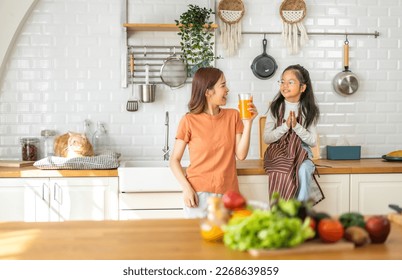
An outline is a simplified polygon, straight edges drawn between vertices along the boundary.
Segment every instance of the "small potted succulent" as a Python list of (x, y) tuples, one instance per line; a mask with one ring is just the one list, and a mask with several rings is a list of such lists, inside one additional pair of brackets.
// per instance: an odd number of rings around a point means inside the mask
[(182, 51), (181, 58), (185, 61), (189, 68), (189, 75), (192, 76), (198, 68), (203, 67), (211, 66), (211, 65), (215, 58), (214, 49), (214, 42), (212, 39), (214, 34), (211, 30), (211, 26), (213, 22), (210, 21), (210, 16), (215, 13), (211, 10), (213, 9), (202, 8), (196, 5), (188, 4), (188, 10), (181, 15), (179, 20), (174, 20), (180, 31), (178, 34), (181, 39), (180, 43)]

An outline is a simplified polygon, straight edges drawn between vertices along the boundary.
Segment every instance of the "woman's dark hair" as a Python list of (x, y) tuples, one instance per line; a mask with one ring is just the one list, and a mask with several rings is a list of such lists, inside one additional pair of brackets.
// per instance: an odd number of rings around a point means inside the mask
[[(299, 102), (304, 118), (304, 123), (302, 124), (306, 129), (313, 123), (317, 123), (320, 115), (319, 108), (316, 103), (313, 90), (309, 73), (303, 66), (298, 64), (289, 66), (282, 72), (282, 76), (286, 71), (292, 71), (296, 76), (302, 87), (303, 83), (306, 87), (305, 91), (301, 94)], [(279, 119), (280, 112), (279, 111), (283, 104), (285, 99), (280, 90), (272, 102), (269, 108), (276, 119)]]
[(191, 113), (198, 114), (203, 112), (207, 102), (205, 94), (208, 89), (212, 89), (218, 81), (223, 74), (223, 73), (220, 69), (211, 67), (205, 67), (197, 70), (197, 71), (194, 75), (192, 82), (192, 87), (191, 98), (188, 104), (188, 108)]

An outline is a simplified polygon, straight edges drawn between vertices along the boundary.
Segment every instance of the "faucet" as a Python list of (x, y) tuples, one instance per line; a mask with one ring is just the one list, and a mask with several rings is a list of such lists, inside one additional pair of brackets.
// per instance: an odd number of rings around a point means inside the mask
[(163, 155), (164, 161), (169, 161), (169, 151), (170, 153), (169, 144), (169, 115), (168, 111), (166, 111), (165, 120), (165, 145), (162, 151), (163, 151)]

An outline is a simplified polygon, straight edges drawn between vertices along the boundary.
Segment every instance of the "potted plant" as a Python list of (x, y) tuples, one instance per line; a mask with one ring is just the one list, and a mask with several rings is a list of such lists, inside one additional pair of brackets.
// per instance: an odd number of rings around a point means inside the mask
[(188, 4), (188, 10), (181, 15), (179, 20), (174, 20), (180, 31), (178, 34), (181, 39), (180, 45), (182, 50), (181, 58), (185, 61), (188, 66), (190, 77), (194, 74), (198, 68), (203, 67), (211, 66), (211, 63), (215, 60), (214, 49), (214, 41), (212, 40), (214, 33), (210, 31), (212, 23), (210, 19), (211, 14), (215, 14), (212, 9), (202, 8), (197, 5)]

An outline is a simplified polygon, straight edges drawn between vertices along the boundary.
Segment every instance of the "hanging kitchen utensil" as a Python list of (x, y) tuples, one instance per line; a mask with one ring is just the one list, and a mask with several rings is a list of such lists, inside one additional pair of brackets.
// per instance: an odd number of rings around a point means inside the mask
[(266, 49), (267, 45), (267, 41), (264, 37), (263, 42), (263, 53), (255, 58), (252, 63), (251, 68), (255, 76), (260, 79), (268, 79), (272, 77), (275, 73), (278, 67), (276, 62), (274, 58), (271, 56), (267, 54)]
[(140, 99), (141, 103), (150, 103), (155, 101), (156, 84), (150, 84), (149, 81), (149, 66), (147, 63), (145, 66), (145, 84), (139, 85)]
[[(301, 21), (305, 18), (307, 9), (304, 0), (284, 0), (280, 7), (280, 15), (283, 21), (283, 27), (282, 36), (286, 46), (291, 54), (297, 54), (299, 51), (299, 47), (303, 46), (307, 43), (308, 39), (307, 31)], [(300, 32), (300, 38), (298, 37)]]
[(241, 41), (241, 34), (242, 30), (240, 21), (243, 16), (245, 11), (244, 6), (242, 0), (220, 0), (218, 7), (218, 15), (221, 21), (221, 28), (220, 39), (222, 43), (224, 48), (227, 52), (229, 56), (235, 54)]
[(187, 79), (187, 66), (185, 62), (177, 55), (174, 47), (173, 54), (166, 59), (163, 64), (160, 70), (160, 77), (163, 83), (169, 86), (170, 88), (175, 89), (179, 88), (184, 85)]
[(349, 70), (349, 42), (346, 37), (346, 39), (344, 43), (344, 70), (336, 75), (333, 80), (333, 87), (335, 91), (339, 94), (343, 96), (347, 96), (351, 95), (357, 91), (359, 86), (359, 81), (357, 76)]
[(131, 86), (131, 96), (127, 102), (126, 106), (126, 110), (131, 112), (139, 110), (138, 109), (138, 100), (135, 99), (134, 92), (134, 56), (132, 52), (130, 55), (130, 68)]

